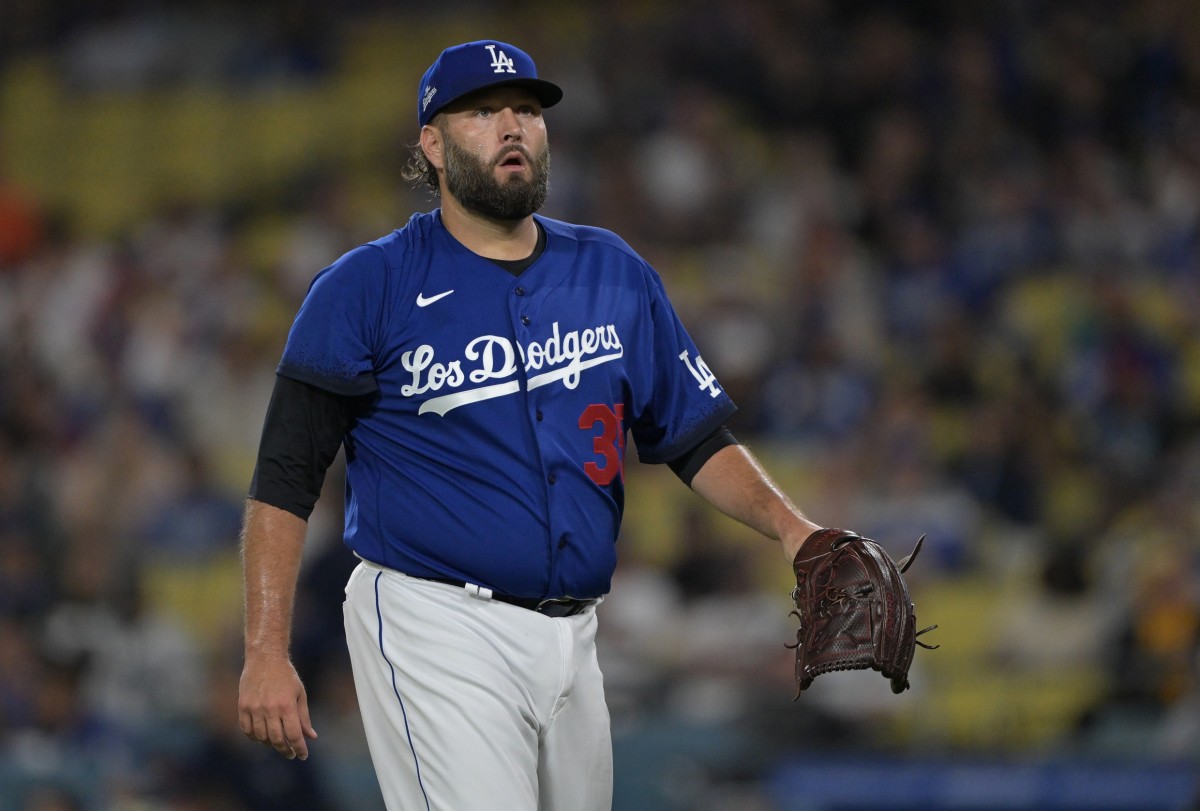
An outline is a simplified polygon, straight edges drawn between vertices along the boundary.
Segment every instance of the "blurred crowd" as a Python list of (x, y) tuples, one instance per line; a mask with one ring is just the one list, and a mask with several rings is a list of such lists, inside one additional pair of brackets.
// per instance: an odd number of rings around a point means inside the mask
[[(1192, 759), (1200, 755), (1200, 6), (1186, 0), (959, 3), (807, 0), (563, 5), (574, 25), (554, 25), (552, 5), (487, 32), (462, 24), (459, 39), (495, 37), (523, 45), (568, 94), (548, 116), (554, 162), (548, 215), (613, 228), (655, 265), (710, 366), (742, 407), (731, 427), (764, 456), (815, 521), (858, 529), (901, 555), (922, 532), (928, 544), (911, 576), (919, 604), (945, 608), (949, 646), (918, 658), (911, 694), (876, 698), (874, 674), (843, 674), (791, 705), (787, 566), (769, 544), (751, 542), (694, 502), (668, 474), (627, 461), (630, 508), (613, 595), (602, 606), (602, 644), (617, 742), (618, 808), (768, 808), (754, 789), (774, 754), (793, 748), (1056, 750)], [(416, 127), (405, 117), (375, 171), (392, 188), (388, 207), (367, 216), (337, 164), (300, 167), (286, 187), (234, 192), (216, 204), (180, 196), (110, 233), (87, 233), (74, 213), (23, 182), (0, 127), (0, 811), (378, 809), (341, 638), (341, 589), (352, 562), (340, 545), (340, 469), (336, 464), (311, 527), (293, 644), (321, 736), (308, 763), (290, 763), (242, 738), (234, 709), (241, 655), (238, 521), (278, 355), (309, 278), (343, 252), (436, 204), (398, 179), (403, 149)], [(4, 4), (0, 71), (49, 55), (59, 80), (80, 95), (319, 82), (355, 58), (345, 27), (430, 13), (417, 3), (292, 4), (178, 6), (135, 3)], [(952, 729), (945, 696), (982, 674), (1074, 673), (1071, 710), (1040, 738)], [(267, 222), (278, 236), (266, 262), (246, 247)], [(953, 628), (972, 595), (988, 625)], [(468, 2), (439, 5), (447, 25), (483, 9)], [(969, 691), (967, 719), (988, 717)], [(722, 801), (721, 780), (743, 787)]]

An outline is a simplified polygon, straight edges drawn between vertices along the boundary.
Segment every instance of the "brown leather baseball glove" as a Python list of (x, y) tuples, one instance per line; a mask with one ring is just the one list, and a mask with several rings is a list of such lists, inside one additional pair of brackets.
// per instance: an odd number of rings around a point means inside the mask
[(810, 534), (797, 552), (793, 566), (797, 584), (791, 595), (800, 624), (795, 647), (796, 659), (797, 698), (821, 674), (839, 670), (874, 669), (890, 679), (894, 694), (909, 688), (908, 672), (917, 645), (929, 649), (938, 647), (921, 642), (918, 637), (938, 626), (915, 631), (915, 609), (902, 574), (911, 566), (926, 536), (920, 537), (912, 553), (897, 565), (877, 543), (845, 529), (827, 528)]

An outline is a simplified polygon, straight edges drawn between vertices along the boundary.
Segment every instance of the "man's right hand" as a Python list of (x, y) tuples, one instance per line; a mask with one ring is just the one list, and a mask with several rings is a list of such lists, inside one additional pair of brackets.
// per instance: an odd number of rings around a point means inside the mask
[(306, 760), (308, 756), (307, 740), (319, 737), (310, 720), (306, 691), (292, 663), (286, 658), (248, 657), (241, 676), (239, 688), (239, 712), (241, 730), (252, 740), (271, 746), (286, 758)]

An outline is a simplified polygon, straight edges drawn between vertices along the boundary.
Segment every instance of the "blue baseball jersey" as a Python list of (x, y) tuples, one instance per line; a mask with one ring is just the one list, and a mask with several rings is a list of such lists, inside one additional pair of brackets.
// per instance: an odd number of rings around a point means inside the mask
[(644, 463), (669, 462), (717, 428), (736, 410), (683, 328), (654, 269), (614, 233), (536, 216), (546, 235), (545, 252), (518, 276), (468, 250), (445, 230), (439, 211), (414, 215), (404, 228), (349, 252), (316, 276), (290, 330), (278, 373), (337, 393), (364, 396), (365, 405), (344, 440), (347, 465), (345, 543), (361, 557), (415, 576), (462, 580), (520, 597), (598, 597), (610, 589), (624, 500), (623, 460), (629, 435)]

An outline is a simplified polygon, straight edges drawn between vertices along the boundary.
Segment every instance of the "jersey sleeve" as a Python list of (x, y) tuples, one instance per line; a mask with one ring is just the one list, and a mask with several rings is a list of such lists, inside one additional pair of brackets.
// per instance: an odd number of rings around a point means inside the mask
[(647, 368), (649, 394), (638, 403), (630, 429), (641, 461), (652, 464), (669, 462), (692, 448), (718, 429), (736, 410), (736, 405), (721, 387), (681, 322), (669, 299), (657, 273), (649, 270), (648, 283), (650, 302), (649, 337), (652, 361)]
[(277, 369), (277, 374), (341, 395), (354, 396), (370, 393), (378, 389), (374, 374), (377, 343), (382, 327), (381, 323), (387, 286), (388, 265), (382, 250), (374, 246), (362, 246), (346, 254), (315, 277), (291, 327), (280, 364)]

